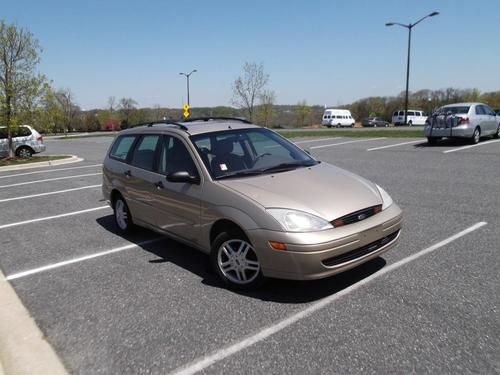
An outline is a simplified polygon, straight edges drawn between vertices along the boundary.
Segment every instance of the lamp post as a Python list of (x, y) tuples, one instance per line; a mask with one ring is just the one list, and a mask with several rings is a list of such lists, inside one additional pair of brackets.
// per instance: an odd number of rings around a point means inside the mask
[(385, 24), (385, 26), (390, 26), (397, 25), (408, 29), (408, 45), (407, 60), (406, 81), (405, 102), (405, 106), (404, 123), (406, 126), (407, 122), (408, 103), (409, 81), (410, 55), (411, 39), (411, 34), (412, 28), (425, 19), (429, 17), (437, 16), (440, 12), (435, 11), (423, 17), (417, 21), (413, 23), (408, 24), (404, 24), (395, 22), (390, 22)]
[(196, 68), (189, 73), (186, 73), (180, 72), (179, 75), (183, 75), (186, 76), (187, 80), (187, 103), (189, 106), (190, 102), (189, 85), (189, 79), (192, 73), (197, 72)]

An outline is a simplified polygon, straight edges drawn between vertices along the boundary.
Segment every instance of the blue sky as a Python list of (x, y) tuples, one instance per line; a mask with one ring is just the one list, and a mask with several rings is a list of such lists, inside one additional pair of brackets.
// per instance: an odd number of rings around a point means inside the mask
[(17, 0), (3, 3), (0, 18), (28, 29), (38, 38), (44, 49), (39, 69), (52, 80), (56, 88), (66, 87), (72, 90), (79, 105), (85, 109), (105, 107), (109, 96), (134, 98), (141, 106), (179, 107), (186, 98), (185, 78), (177, 73), (199, 70), (191, 76), (191, 106), (229, 105), (232, 94), (231, 85), (246, 61), (262, 63), (270, 77), (269, 87), (275, 91), (278, 104), (293, 104), (305, 99), (309, 104), (330, 105), (346, 104), (363, 97), (395, 95), (404, 90), (408, 33), (404, 28), (383, 26), (388, 21), (410, 23), (435, 10), (442, 14), (425, 20), (413, 29), (410, 90), (447, 88), (477, 88), (483, 92), (500, 90), (500, 0), (400, 0), (260, 1), (213, 0), (205, 1), (126, 1), (87, 0), (77, 1), (29, 1)]

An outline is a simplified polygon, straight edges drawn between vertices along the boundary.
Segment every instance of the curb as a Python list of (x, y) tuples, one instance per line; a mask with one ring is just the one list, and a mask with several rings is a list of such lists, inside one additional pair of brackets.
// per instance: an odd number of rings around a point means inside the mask
[(19, 375), (43, 374), (64, 375), (69, 374), (51, 346), (47, 341), (31, 316), (24, 306), (12, 287), (0, 270), (0, 374)]
[(57, 160), (40, 162), (30, 163), (20, 165), (0, 167), (0, 172), (6, 171), (19, 170), (44, 167), (60, 165), (69, 164), (83, 161), (84, 159), (79, 157), (75, 155), (70, 155), (70, 158)]

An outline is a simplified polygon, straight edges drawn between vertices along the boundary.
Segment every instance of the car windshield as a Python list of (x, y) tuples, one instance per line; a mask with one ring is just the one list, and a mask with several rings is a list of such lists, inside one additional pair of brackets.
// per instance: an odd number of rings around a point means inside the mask
[(442, 107), (437, 111), (439, 115), (440, 114), (446, 114), (451, 112), (451, 114), (466, 114), (469, 112), (470, 106), (450, 106), (448, 107)]
[(267, 173), (276, 173), (317, 164), (318, 162), (302, 150), (276, 133), (264, 128), (231, 130), (194, 135), (191, 139), (211, 176), (216, 179), (241, 177)]

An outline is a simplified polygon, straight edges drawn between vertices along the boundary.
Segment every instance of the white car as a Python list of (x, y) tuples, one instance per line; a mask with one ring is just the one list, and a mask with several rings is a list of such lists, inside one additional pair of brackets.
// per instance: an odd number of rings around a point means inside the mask
[[(31, 157), (33, 154), (45, 151), (46, 147), (43, 142), (43, 138), (33, 127), (26, 125), (21, 125), (13, 131), (12, 135), (13, 147), (15, 151), (15, 155), (19, 157)], [(0, 126), (0, 157), (5, 157), (9, 155), (8, 135), (6, 126)]]
[[(409, 109), (406, 122), (407, 122), (408, 126), (419, 125), (423, 126), (426, 123), (427, 117), (423, 111), (419, 110), (415, 110)], [(404, 118), (405, 110), (394, 111), (392, 118), (392, 123), (397, 126), (398, 125), (404, 125)]]
[(457, 103), (441, 107), (430, 116), (426, 124), (424, 131), (429, 144), (434, 144), (442, 138), (468, 138), (474, 144), (478, 143), (481, 137), (490, 135), (496, 138), (500, 138), (500, 124), (495, 113), (488, 105), (481, 103)]
[(322, 120), (322, 124), (330, 128), (333, 126), (340, 127), (354, 127), (355, 121), (351, 114), (350, 110), (340, 109), (325, 109)]

